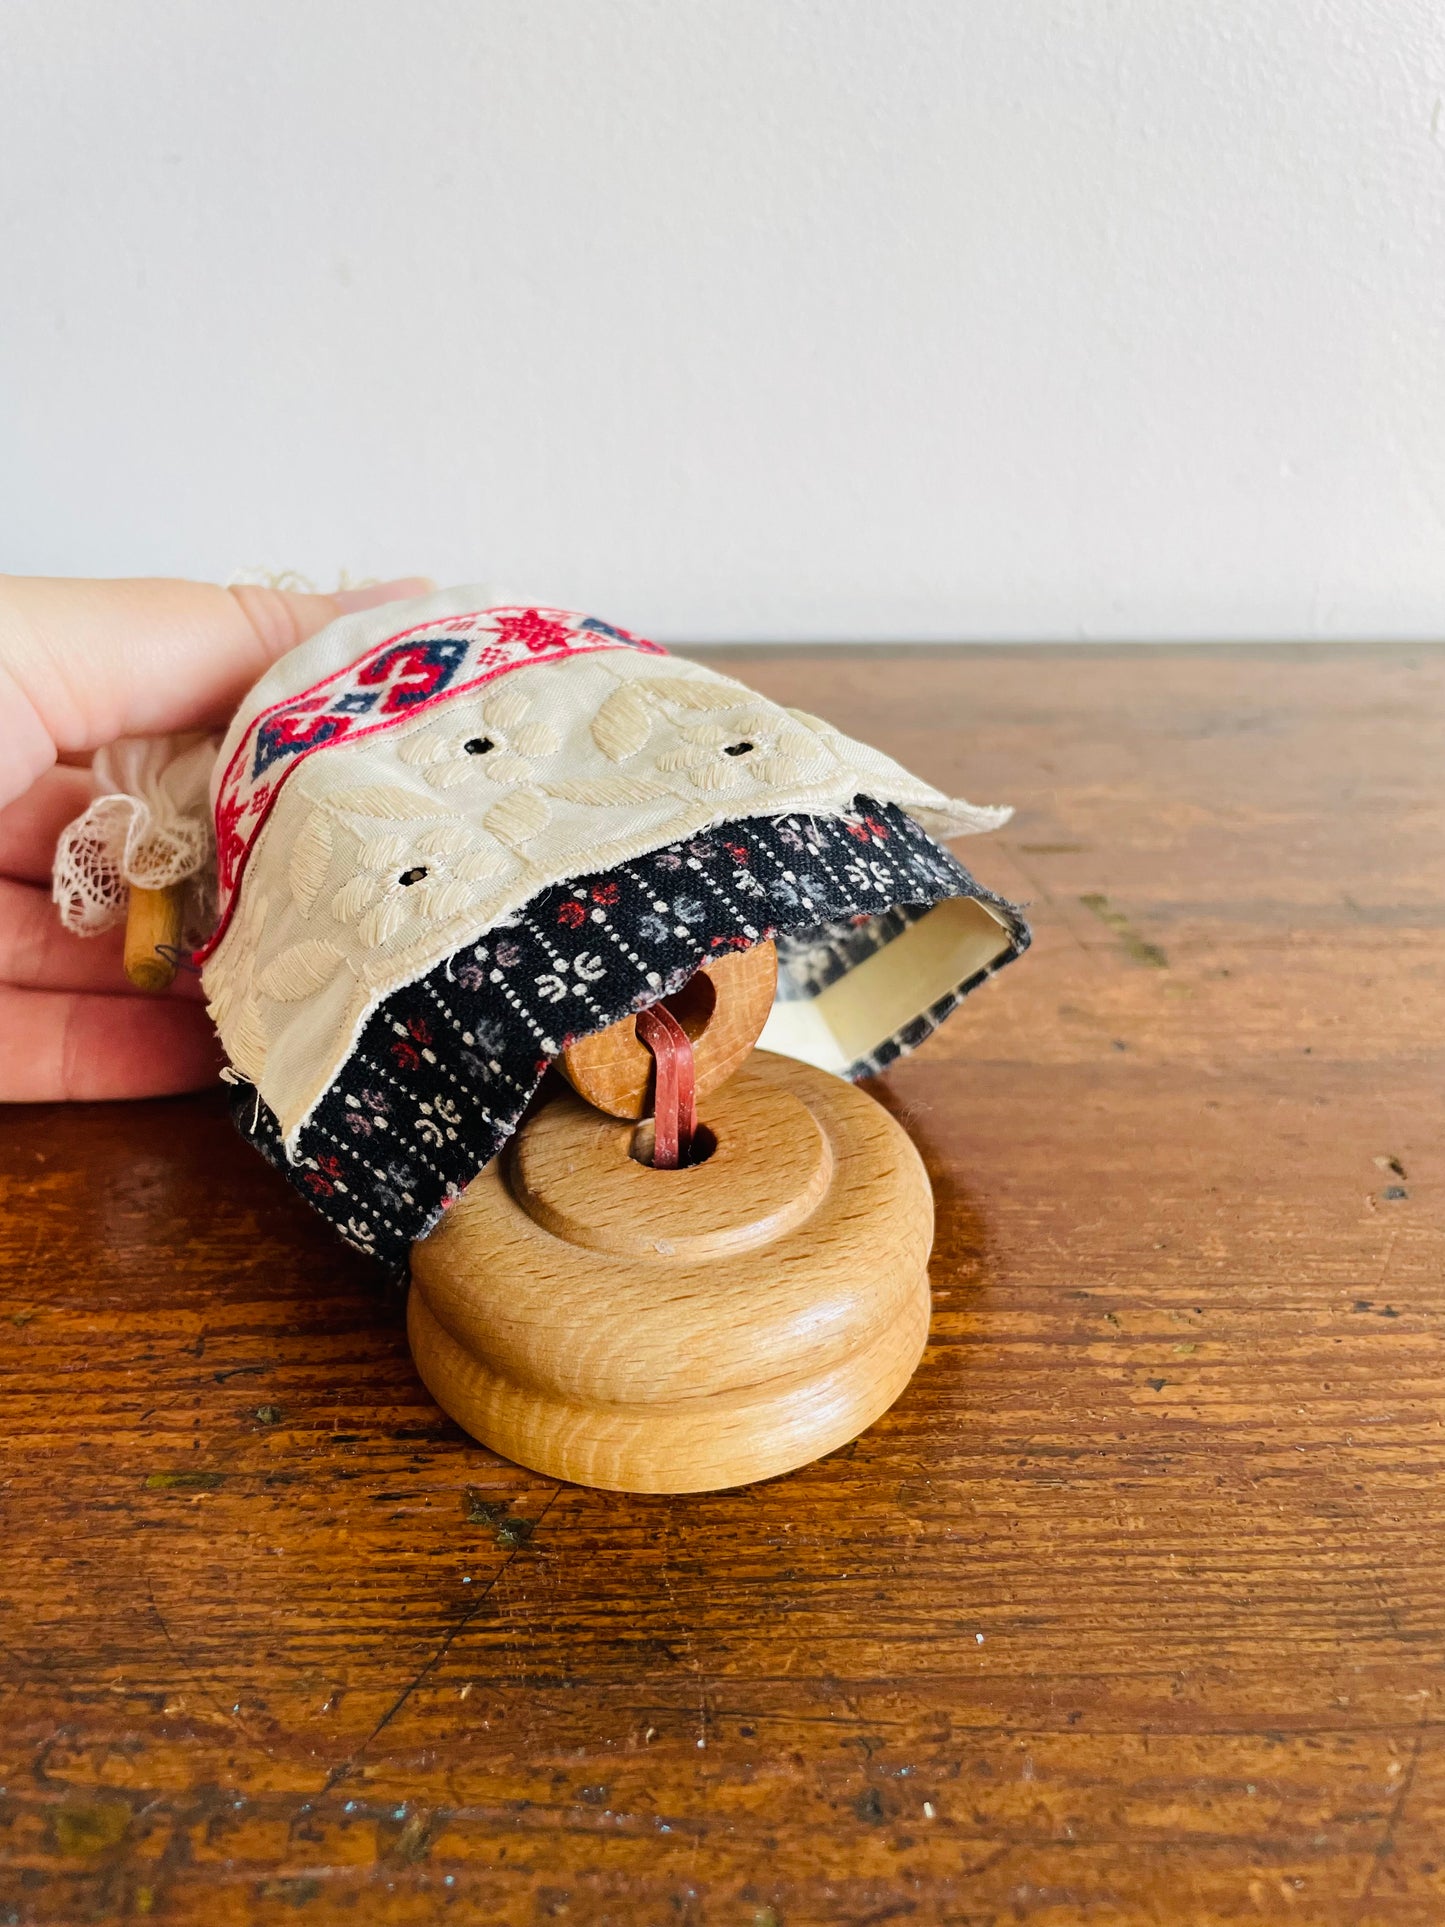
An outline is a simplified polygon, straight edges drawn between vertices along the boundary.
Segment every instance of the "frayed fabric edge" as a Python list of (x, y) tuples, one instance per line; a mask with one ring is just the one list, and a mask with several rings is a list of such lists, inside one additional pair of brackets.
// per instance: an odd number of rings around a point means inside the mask
[[(389, 998), (425, 977), (439, 962), (505, 924), (545, 890), (566, 886), (577, 878), (591, 873), (596, 864), (596, 852), (589, 852), (563, 875), (547, 879), (501, 914), (448, 939), (446, 947), (371, 994), (351, 1023), (342, 1052), (329, 1060), (324, 1078), (308, 1093), (303, 1110), (281, 1133), (282, 1150), (289, 1165), (299, 1164), (301, 1135), (352, 1055), (369, 1020)], [(909, 801), (901, 797), (888, 797), (932, 835), (958, 836), (985, 833), (1007, 822), (1014, 813), (1012, 806), (975, 806), (958, 799), (944, 799), (944, 806)], [(750, 809), (746, 815), (774, 820), (790, 817), (845, 820), (854, 813), (852, 795), (845, 804), (780, 804), (774, 808)], [(678, 840), (675, 833), (641, 837), (621, 850), (608, 849), (608, 867), (640, 859)], [(700, 837), (739, 819), (736, 813), (723, 807), (686, 834)]]

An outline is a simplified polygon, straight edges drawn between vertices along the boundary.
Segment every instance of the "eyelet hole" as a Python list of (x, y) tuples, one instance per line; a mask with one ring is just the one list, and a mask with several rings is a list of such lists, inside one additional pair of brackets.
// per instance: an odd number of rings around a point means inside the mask
[(730, 757), (739, 757), (749, 753), (756, 747), (752, 741), (742, 741), (737, 743), (725, 746), (723, 753)]
[(466, 754), (474, 756), (481, 756), (490, 752), (495, 746), (493, 739), (479, 736), (467, 740), (463, 746)]
[(415, 866), (401, 873), (398, 880), (403, 887), (409, 887), (425, 879), (428, 874), (428, 869), (424, 866)]
[[(649, 1118), (640, 1123), (633, 1132), (629, 1146), (629, 1155), (632, 1160), (650, 1168), (656, 1168), (653, 1164), (655, 1137), (655, 1121)], [(695, 1130), (687, 1163), (677, 1168), (688, 1169), (706, 1162), (717, 1151), (718, 1141), (715, 1133), (704, 1124), (699, 1124)]]

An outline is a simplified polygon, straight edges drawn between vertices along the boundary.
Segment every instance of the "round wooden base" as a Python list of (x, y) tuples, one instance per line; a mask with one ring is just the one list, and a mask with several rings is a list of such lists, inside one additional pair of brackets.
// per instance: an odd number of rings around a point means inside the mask
[(413, 1251), (408, 1327), (417, 1369), (440, 1406), (477, 1438), (518, 1463), (570, 1482), (630, 1492), (686, 1492), (735, 1486), (791, 1470), (853, 1438), (894, 1402), (918, 1363), (928, 1332), (932, 1196), (920, 1158), (901, 1126), (857, 1088), (792, 1060), (758, 1052), (702, 1106), (710, 1155), (688, 1169), (662, 1172), (639, 1160), (647, 1128), (604, 1116), (568, 1092), (544, 1107)]

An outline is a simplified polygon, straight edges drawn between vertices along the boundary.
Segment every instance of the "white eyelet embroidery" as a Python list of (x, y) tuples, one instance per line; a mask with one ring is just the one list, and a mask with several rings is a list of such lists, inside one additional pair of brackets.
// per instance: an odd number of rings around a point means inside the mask
[[(874, 751), (698, 665), (675, 663), (659, 675), (656, 658), (605, 650), (565, 661), (528, 664), (388, 732), (314, 754), (278, 793), (253, 849), (233, 921), (206, 966), (205, 983), (228, 1054), (273, 1110), (289, 1146), (348, 1055), (366, 1015), (387, 995), (514, 914), (543, 889), (583, 872), (612, 867), (734, 817), (792, 811), (841, 812), (861, 792), (901, 804), (942, 835), (994, 826), (1003, 816), (954, 803)], [(264, 705), (264, 682), (247, 702)]]
[(256, 987), (261, 995), (282, 1003), (297, 1003), (328, 982), (344, 959), (343, 953), (324, 939), (309, 939), (285, 951), (256, 975)]
[(679, 726), (680, 745), (658, 754), (655, 765), (659, 770), (681, 772), (702, 791), (765, 790), (790, 784), (826, 770), (831, 760), (829, 749), (807, 731), (792, 724), (783, 711), (774, 718), (744, 710), (726, 723), (715, 722)]
[(622, 762), (645, 747), (651, 735), (653, 718), (641, 691), (632, 684), (624, 683), (604, 700), (590, 726), (590, 734), (597, 747), (614, 762)]
[(535, 789), (519, 788), (491, 808), (484, 819), (485, 827), (501, 841), (515, 848), (525, 845), (546, 829), (551, 820), (552, 812), (547, 800)]
[[(267, 1024), (261, 1009), (252, 969), (224, 973), (206, 982), (209, 1013), (223, 1039), (231, 1063), (250, 1081), (258, 1084), (267, 1060), (270, 1039)], [(246, 895), (233, 926), (234, 940), (247, 960), (255, 960), (269, 913), (269, 903), (263, 891), (257, 890)]]
[[(341, 923), (356, 924), (361, 942), (374, 949), (405, 932), (411, 940), (424, 935), (429, 925), (445, 922), (460, 914), (477, 894), (475, 886), (495, 879), (509, 867), (508, 856), (493, 837), (460, 820), (443, 821), (411, 838), (393, 834), (364, 840), (358, 846), (358, 868), (332, 899), (331, 912)], [(333, 807), (323, 804), (312, 815), (329, 819)]]
[(294, 843), (289, 869), (289, 878), (292, 900), (303, 915), (309, 917), (330, 869), (333, 852), (332, 822), (327, 812), (317, 811), (307, 821)]
[(443, 791), (454, 790), (479, 778), (503, 788), (532, 780), (537, 760), (552, 756), (561, 746), (561, 735), (550, 722), (525, 719), (533, 700), (516, 689), (502, 689), (481, 700), (459, 704), (430, 727), (405, 740), (398, 751), (402, 760), (421, 771), (429, 785)]

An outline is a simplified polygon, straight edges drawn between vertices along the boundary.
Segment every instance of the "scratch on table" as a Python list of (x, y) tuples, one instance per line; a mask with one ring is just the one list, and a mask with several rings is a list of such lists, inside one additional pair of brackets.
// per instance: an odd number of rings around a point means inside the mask
[[(444, 1635), (430, 1657), (426, 1660), (365, 1737), (344, 1760), (329, 1772), (318, 1797), (328, 1794), (350, 1771), (360, 1757), (402, 1709), (420, 1685), (440, 1664), (453, 1644), (479, 1614), (500, 1579), (510, 1566), (526, 1540), (515, 1543), (479, 1595), (458, 1620)], [(541, 1525), (563, 1488), (557, 1486), (549, 1496), (535, 1523)]]
[(1354, 1920), (1359, 1921), (1372, 1895), (1376, 1879), (1385, 1860), (1393, 1853), (1395, 1832), (1414, 1781), (1426, 1731), (1429, 1723), (1427, 1714), (1423, 1713), (1415, 1729), (1411, 1751), (1381, 1837), (1372, 1856), (1366, 1877), (1356, 1902)]
[(1126, 954), (1135, 962), (1150, 968), (1168, 969), (1168, 958), (1161, 947), (1147, 940), (1138, 932), (1125, 914), (1112, 906), (1104, 894), (1095, 892), (1081, 895), (1078, 901), (1097, 917), (1118, 939)]
[(259, 1741), (233, 1713), (226, 1710), (197, 1676), (185, 1654), (173, 1636), (167, 1620), (155, 1598), (153, 1580), (147, 1571), (145, 1581), (149, 1609), (169, 1649), (189, 1686), (206, 1702), (223, 1725), (238, 1726), (270, 1756), (271, 1751), (263, 1741)]

